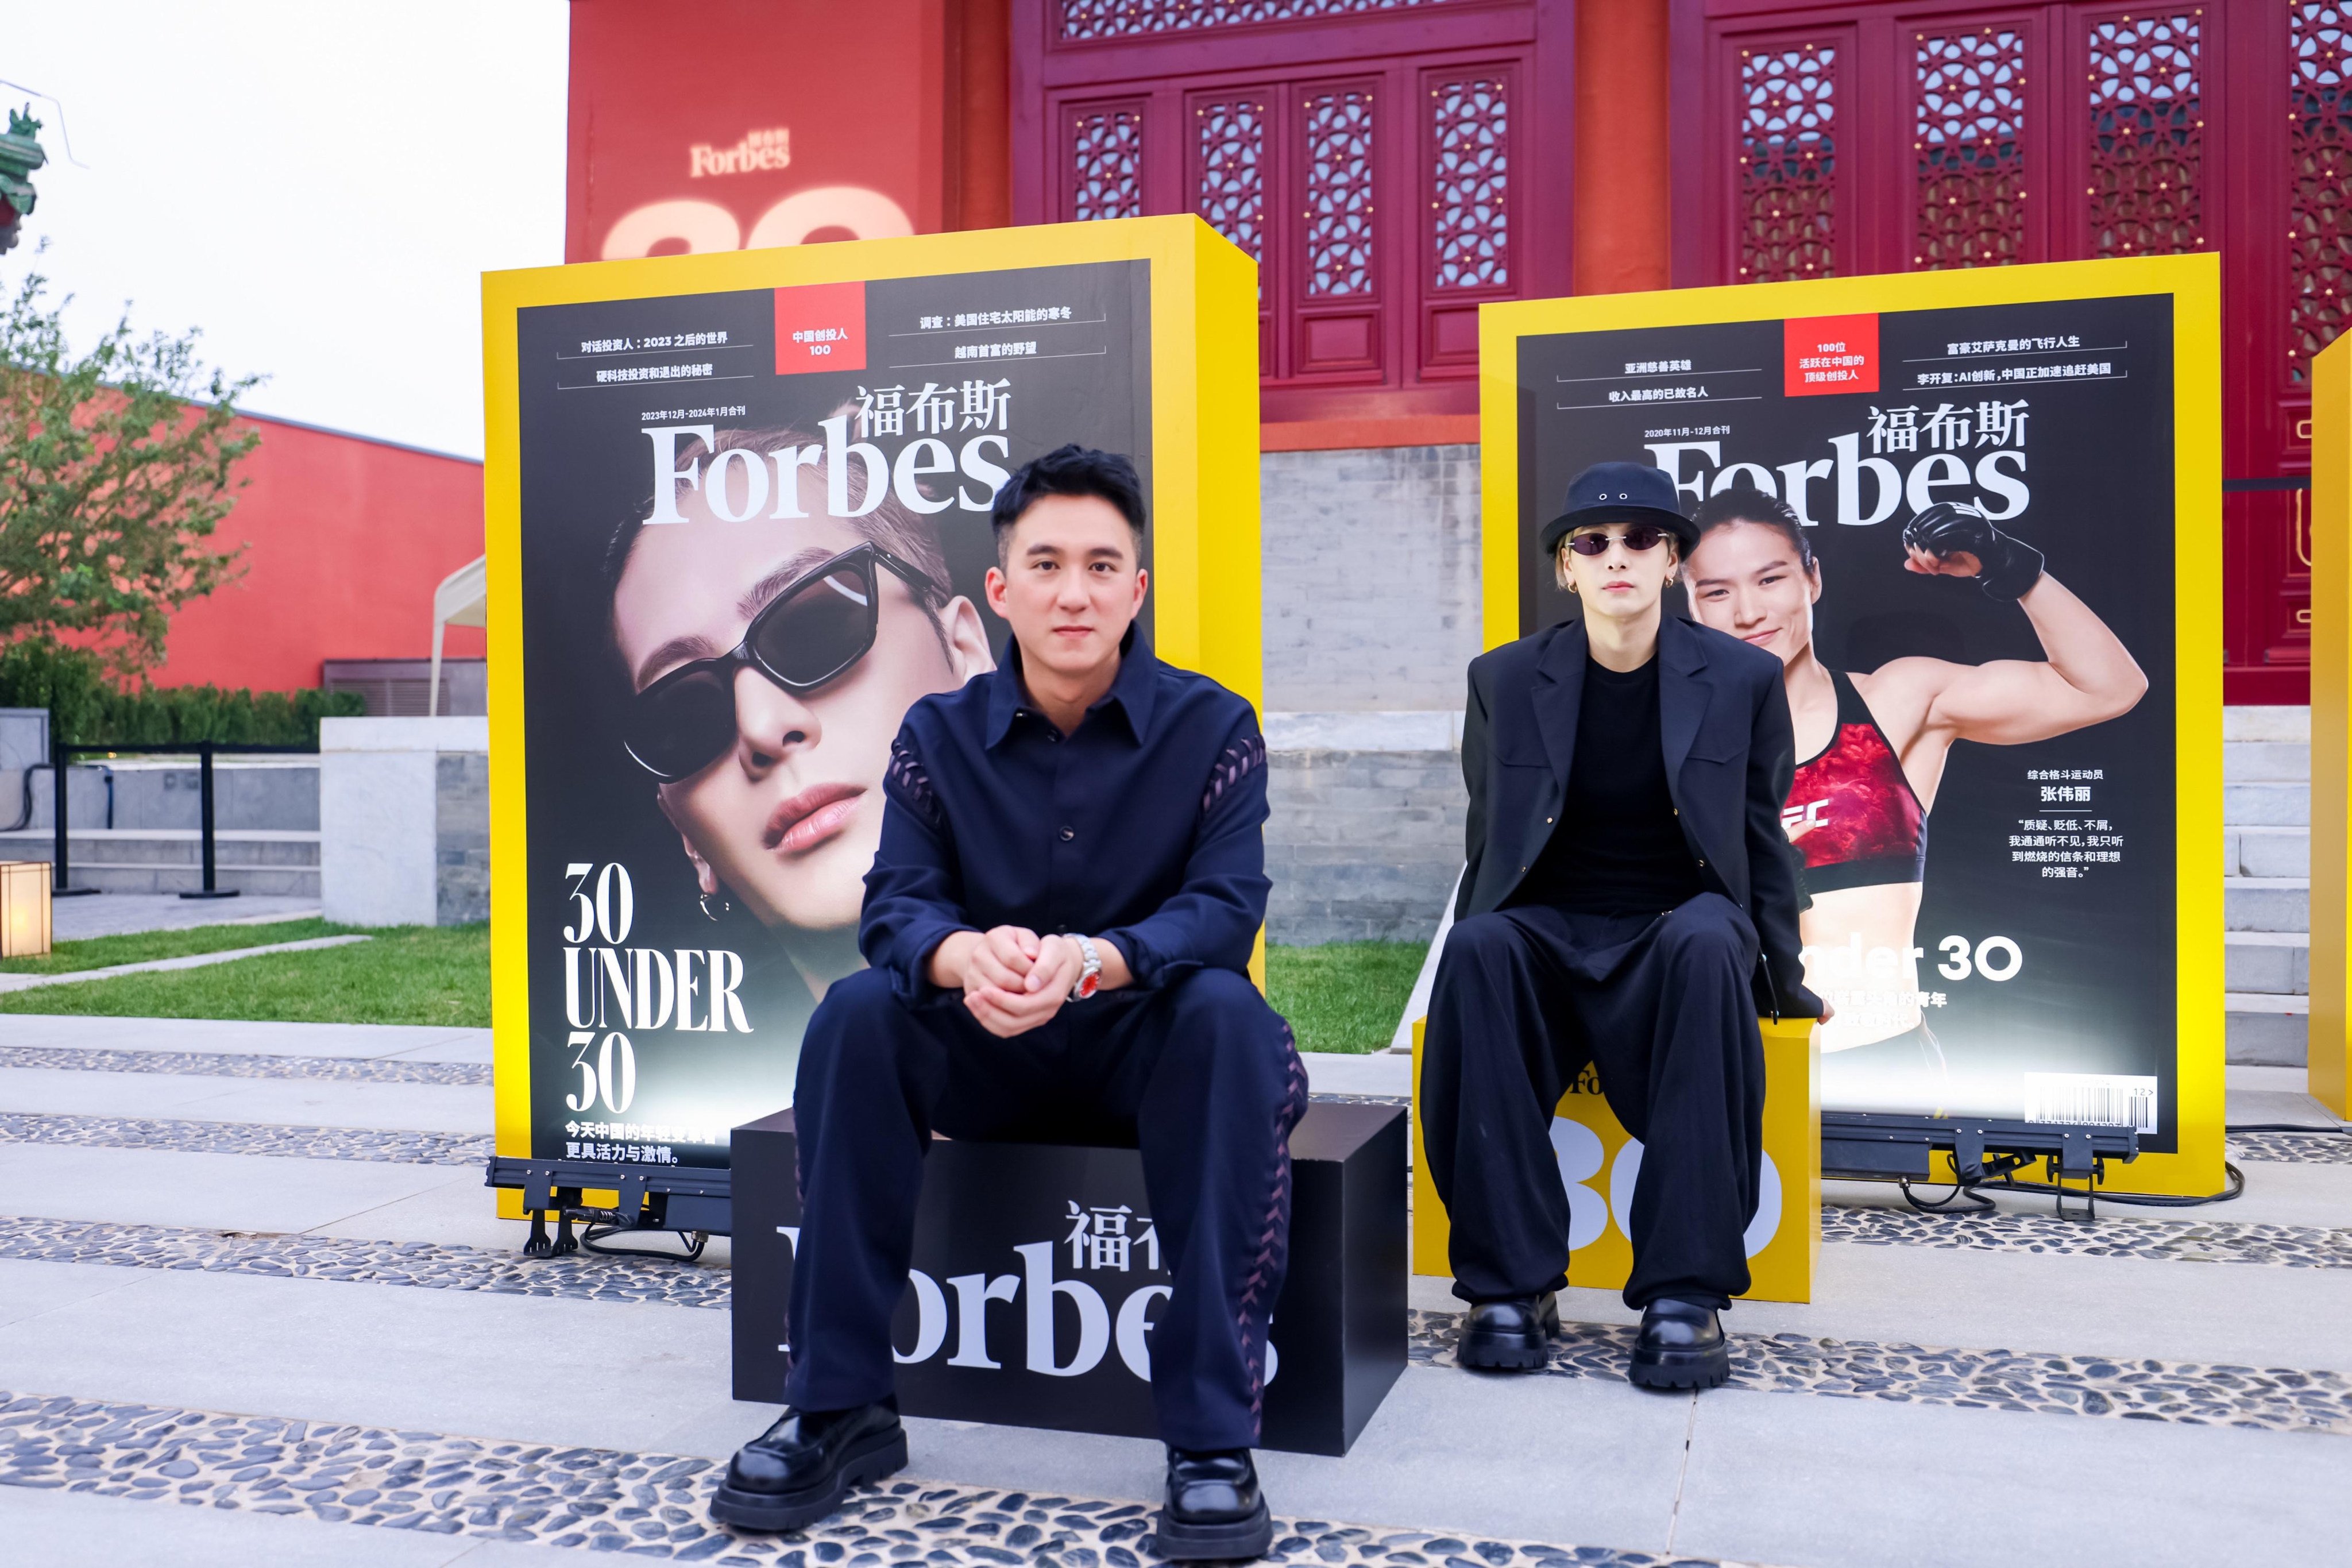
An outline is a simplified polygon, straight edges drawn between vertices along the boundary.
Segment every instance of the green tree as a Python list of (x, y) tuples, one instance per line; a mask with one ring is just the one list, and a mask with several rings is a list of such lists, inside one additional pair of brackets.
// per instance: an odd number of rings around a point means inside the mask
[(114, 673), (136, 676), (160, 660), (172, 613), (236, 577), (242, 549), (216, 546), (213, 537), (244, 482), (233, 471), (259, 437), (236, 427), (236, 400), (258, 381), (204, 367), (195, 352), (196, 334), (134, 336), (126, 318), (79, 358), (68, 350), (58, 306), (46, 301), (47, 279), (28, 275), (0, 315), (0, 647), (26, 637), (71, 634), (99, 649)]

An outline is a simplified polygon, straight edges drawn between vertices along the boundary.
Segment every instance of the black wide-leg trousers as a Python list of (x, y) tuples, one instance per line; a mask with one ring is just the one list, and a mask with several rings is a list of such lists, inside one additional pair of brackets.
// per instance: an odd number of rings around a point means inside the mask
[(1307, 1081), (1287, 1026), (1244, 975), (1202, 968), (1157, 991), (1120, 991), (1067, 1005), (1045, 1026), (1008, 1040), (987, 1033), (956, 1000), (909, 1006), (880, 971), (865, 971), (831, 985), (805, 1031), (794, 1102), (803, 1215), (788, 1308), (788, 1403), (796, 1409), (836, 1410), (880, 1399), (894, 1390), (891, 1318), (906, 1288), (925, 1154), (934, 1131), (957, 1139), (1138, 1146), (1172, 1289), (1150, 1336), (1153, 1399), (1163, 1440), (1188, 1450), (1252, 1447), (1257, 1439), (1267, 1331), (1286, 1265), (1290, 1192), (1287, 1134), (1307, 1108)]
[(1455, 1294), (1472, 1301), (1538, 1294), (1565, 1285), (1570, 1208), (1549, 1135), (1556, 1105), (1589, 1062), (1619, 1121), (1644, 1145), (1629, 1217), (1634, 1263), (1622, 1297), (1633, 1308), (1667, 1297), (1722, 1309), (1750, 1282), (1742, 1237), (1758, 1206), (1765, 1079), (1760, 1036), (1749, 979), (1758, 959), (1758, 939), (1744, 911), (1724, 897), (1706, 892), (1661, 915), (1590, 916), (1534, 905), (1474, 916), (1452, 927), (1440, 960), (1425, 1029), (1420, 1090), (1425, 1151), (1434, 1185), (1448, 1212)]

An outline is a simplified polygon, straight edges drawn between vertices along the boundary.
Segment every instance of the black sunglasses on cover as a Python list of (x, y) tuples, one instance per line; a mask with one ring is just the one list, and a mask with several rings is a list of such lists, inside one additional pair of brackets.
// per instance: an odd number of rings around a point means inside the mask
[[(1654, 547), (1667, 536), (1666, 531), (1656, 525), (1645, 522), (1634, 522), (1627, 525), (1622, 538), (1626, 548), (1633, 552), (1644, 552)], [(1589, 557), (1597, 557), (1605, 553), (1612, 541), (1612, 536), (1602, 531), (1577, 533), (1567, 540), (1567, 546), (1577, 553)]]
[(726, 655), (698, 660), (666, 674), (633, 698), (626, 721), (625, 748), (639, 765), (663, 782), (676, 782), (699, 772), (730, 748), (736, 737), (735, 678), (746, 664), (788, 692), (809, 692), (842, 676), (872, 649), (878, 627), (877, 564), (901, 578), (921, 604), (939, 597), (940, 588), (919, 570), (869, 541), (823, 562), (786, 587), (751, 619), (740, 642)]

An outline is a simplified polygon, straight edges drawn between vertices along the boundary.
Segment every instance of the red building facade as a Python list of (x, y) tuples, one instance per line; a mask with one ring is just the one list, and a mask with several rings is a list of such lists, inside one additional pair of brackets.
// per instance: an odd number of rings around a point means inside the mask
[[(1793, 5), (1779, 0), (888, 0), (875, 8), (919, 36), (907, 76), (938, 82), (934, 175), (918, 222), (950, 228), (1195, 211), (1260, 260), (1264, 445), (1270, 451), (1475, 442), (1476, 306), (1507, 298), (2213, 249), (2225, 268), (2225, 523), (2216, 548), (2227, 595), (2226, 687), (2232, 702), (2307, 700), (2309, 356), (2342, 330), (2351, 278), (2352, 0), (2221, 0), (2203, 5), (1990, 5), (1956, 0)], [(602, 102), (647, 92), (611, 63), (655, 47), (670, 24), (644, 0), (574, 0), (575, 31), (593, 25), (596, 47), (574, 54), (574, 204), (597, 178), (582, 126)], [(740, 61), (790, 49), (798, 14), (828, 9), (792, 0), (737, 31)], [(827, 87), (782, 71), (764, 75), (778, 121), (825, 114)], [(576, 227), (574, 255), (598, 253)]]

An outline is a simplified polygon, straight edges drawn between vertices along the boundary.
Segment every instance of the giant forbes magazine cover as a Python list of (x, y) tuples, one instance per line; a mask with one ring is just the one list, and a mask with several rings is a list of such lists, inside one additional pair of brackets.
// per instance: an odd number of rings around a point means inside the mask
[(524, 679), (533, 922), (529, 940), (533, 1156), (662, 1166), (725, 1167), (729, 1128), (790, 1104), (803, 1024), (828, 984), (862, 966), (856, 938), (864, 879), (878, 839), (888, 749), (910, 704), (992, 670), (1006, 635), (984, 604), (992, 494), (1013, 468), (1066, 441), (1130, 454), (1151, 489), (1149, 262), (1126, 260), (527, 308), (518, 323)]

